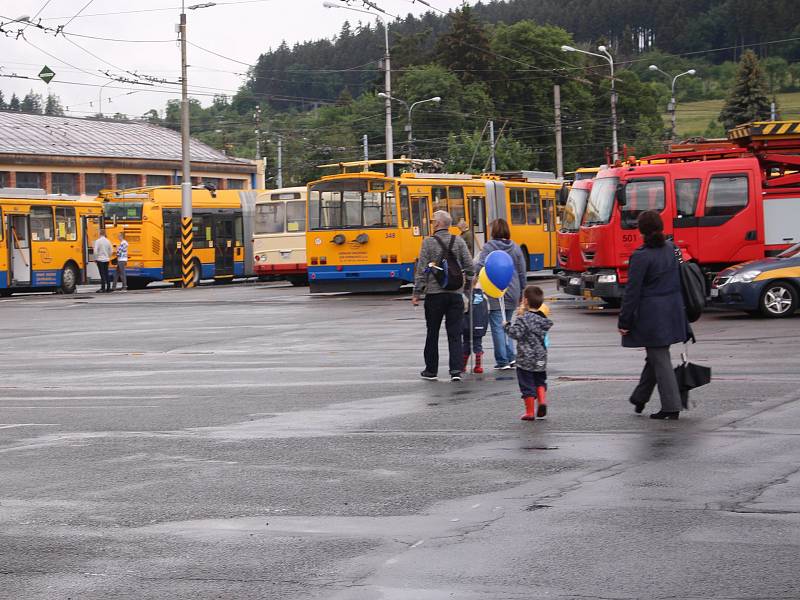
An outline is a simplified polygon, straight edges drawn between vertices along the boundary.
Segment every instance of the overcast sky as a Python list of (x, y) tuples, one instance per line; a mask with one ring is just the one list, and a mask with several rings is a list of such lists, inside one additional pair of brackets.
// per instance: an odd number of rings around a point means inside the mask
[[(103, 114), (123, 113), (137, 117), (152, 107), (162, 110), (168, 99), (180, 97), (180, 86), (160, 84), (150, 87), (110, 81), (101, 71), (134, 79), (125, 70), (176, 82), (180, 72), (180, 53), (175, 31), (180, 11), (180, 0), (1, 0), (0, 5), (0, 24), (24, 16), (42, 18), (41, 24), (55, 30), (61, 25), (70, 36), (58, 35), (19, 23), (6, 24), (2, 28), (13, 32), (24, 27), (24, 39), (0, 35), (0, 74), (36, 77), (45, 64), (57, 74), (49, 86), (40, 81), (0, 77), (0, 87), (7, 101), (13, 91), (21, 97), (31, 90), (46, 96), (48, 91), (59, 96), (71, 116), (83, 116), (98, 113), (98, 100), (102, 94)], [(324, 8), (321, 0), (219, 0), (216, 6), (187, 11), (188, 41), (246, 64), (233, 62), (190, 46), (188, 54), (190, 87), (196, 92), (233, 94), (243, 81), (243, 74), (260, 53), (278, 46), (283, 39), (290, 44), (311, 39), (330, 38), (337, 34), (343, 22), (374, 21), (374, 17), (345, 10)], [(411, 0), (374, 0), (380, 7), (393, 15), (419, 14), (429, 9)], [(463, 0), (430, 0), (430, 4), (444, 11), (460, 5)], [(148, 43), (107, 41), (82, 37), (77, 34), (122, 40), (152, 40)], [(354, 66), (376, 57), (352, 57)], [(195, 95), (205, 105), (211, 101), (211, 96)], [(354, 7), (361, 7), (360, 0), (350, 0)], [(203, 0), (187, 0), (188, 7)]]

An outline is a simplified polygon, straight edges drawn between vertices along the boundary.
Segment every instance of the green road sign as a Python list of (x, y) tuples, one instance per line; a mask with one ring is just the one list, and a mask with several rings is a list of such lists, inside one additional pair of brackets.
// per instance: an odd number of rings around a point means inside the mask
[(49, 84), (51, 80), (55, 77), (55, 73), (51, 69), (45, 65), (38, 75), (45, 83)]

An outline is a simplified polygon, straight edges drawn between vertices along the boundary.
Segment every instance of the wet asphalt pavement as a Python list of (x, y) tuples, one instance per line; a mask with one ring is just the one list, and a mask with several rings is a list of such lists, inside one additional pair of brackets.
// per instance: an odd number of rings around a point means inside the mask
[(554, 297), (548, 421), (523, 423), (514, 373), (490, 371), (457, 384), (419, 381), (424, 330), (423, 310), (413, 311), (406, 296), (309, 296), (306, 289), (272, 284), (209, 286), (190, 291), (162, 289), (106, 295), (32, 296), (0, 300), (3, 339), (0, 387), (0, 599), (272, 599), (391, 600), (589, 598), (793, 599), (800, 597), (800, 360), (800, 316), (782, 321), (754, 319), (733, 313), (708, 313), (695, 328), (699, 341), (690, 358), (713, 367), (715, 382), (693, 394), (698, 406), (673, 423), (636, 416), (626, 400), (643, 362), (643, 352), (620, 348), (615, 311), (588, 310), (583, 303), (558, 296), (549, 280), (542, 285)]

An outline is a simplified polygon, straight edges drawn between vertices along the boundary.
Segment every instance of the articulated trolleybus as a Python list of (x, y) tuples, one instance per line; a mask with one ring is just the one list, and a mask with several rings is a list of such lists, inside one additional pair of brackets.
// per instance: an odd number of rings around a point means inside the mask
[[(389, 178), (380, 173), (367, 171), (327, 176), (309, 184), (307, 249), (309, 281), (311, 292), (358, 291), (391, 291), (413, 281), (415, 266), (423, 239), (433, 233), (430, 229), (430, 217), (436, 210), (446, 210), (452, 215), (454, 227), (462, 218), (467, 222), (473, 242), (472, 252), (477, 255), (488, 237), (488, 223), (499, 216), (509, 221), (514, 239), (520, 243), (530, 268), (536, 270), (552, 267), (555, 263), (556, 195), (561, 186), (554, 178), (539, 180), (525, 172), (483, 175), (405, 173), (399, 177)], [(363, 167), (373, 163), (355, 162), (341, 165)]]
[[(180, 232), (181, 198), (181, 186), (161, 186), (118, 191), (101, 191), (100, 197), (104, 202), (103, 208), (109, 239), (116, 248), (119, 231), (124, 232), (129, 245), (129, 260), (127, 264), (128, 288), (141, 289), (153, 281), (181, 282), (181, 236)], [(256, 191), (212, 190), (204, 188), (192, 188), (194, 276), (195, 284), (201, 279), (214, 279), (217, 283), (252, 274), (252, 243), (251, 227)]]
[(43, 290), (48, 289), (72, 294), (79, 283), (87, 281), (93, 274), (86, 269), (94, 266), (91, 260), (91, 245), (96, 236), (102, 217), (102, 207), (99, 202), (47, 194), (42, 190), (4, 188), (0, 192), (0, 296), (8, 296), (15, 292)]
[(306, 252), (306, 209), (307, 187), (294, 187), (267, 191), (259, 194), (255, 204), (253, 231), (254, 274), (263, 279), (278, 278), (286, 278), (294, 285), (305, 285), (307, 281)]

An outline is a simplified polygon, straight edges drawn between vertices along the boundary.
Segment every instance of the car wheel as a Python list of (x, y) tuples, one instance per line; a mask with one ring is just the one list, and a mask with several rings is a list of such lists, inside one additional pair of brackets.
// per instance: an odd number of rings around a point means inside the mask
[(78, 280), (78, 271), (74, 265), (67, 265), (62, 272), (62, 281), (60, 291), (64, 294), (72, 294), (76, 291)]
[(765, 287), (760, 299), (760, 309), (762, 314), (768, 317), (775, 318), (784, 318), (792, 316), (797, 308), (798, 304), (798, 292), (792, 285), (787, 282), (781, 280), (768, 283)]

